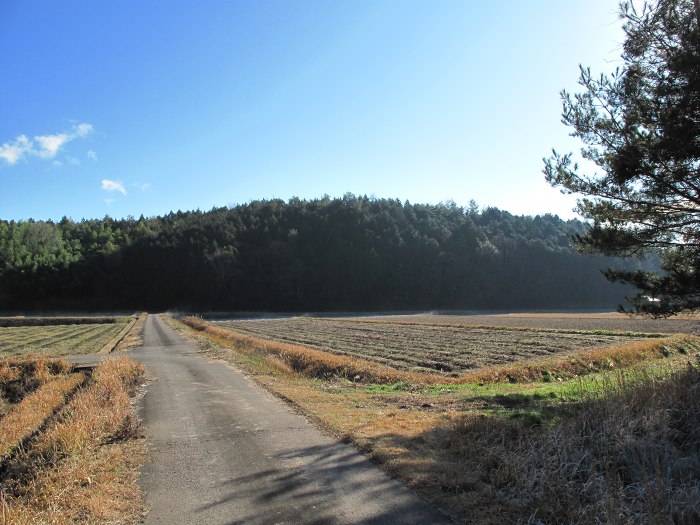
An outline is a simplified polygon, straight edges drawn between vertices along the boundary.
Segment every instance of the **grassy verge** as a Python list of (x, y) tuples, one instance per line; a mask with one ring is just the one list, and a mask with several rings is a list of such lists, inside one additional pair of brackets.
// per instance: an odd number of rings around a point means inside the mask
[[(696, 364), (697, 338), (682, 336), (648, 340), (542, 362), (496, 367), (457, 379), (434, 376), (430, 378), (384, 373), (357, 377), (349, 364), (333, 369), (330, 364), (295, 366), (297, 357), (289, 361), (287, 345), (268, 351), (270, 342), (229, 336), (200, 324), (195, 332), (172, 320), (167, 321), (206, 351), (242, 369), (271, 390), (363, 450), (389, 472), (444, 509), (477, 523), (629, 522), (696, 523), (700, 518), (700, 402), (700, 376)], [(325, 360), (324, 352), (304, 356)]]
[(3, 466), (0, 496), (0, 524), (63, 523), (135, 523), (141, 518), (142, 500), (136, 484), (137, 469), (144, 455), (144, 446), (139, 439), (138, 424), (130, 400), (143, 375), (144, 368), (124, 356), (104, 361), (94, 371), (88, 383), (75, 394), (57, 416), (53, 419)]
[[(484, 489), (478, 492), (480, 503), (497, 502), (502, 520), (547, 523), (698, 523), (700, 514), (700, 370), (691, 364), (683, 368), (648, 373), (644, 371), (618, 372), (606, 376), (588, 398), (567, 407), (567, 411), (544, 425), (537, 419), (518, 418), (506, 413), (497, 417), (466, 413), (453, 419), (441, 429), (431, 431), (431, 437), (446, 451), (451, 462), (474, 468)], [(453, 478), (443, 480), (451, 489), (467, 496), (472, 480), (455, 474)]]
[(146, 313), (142, 313), (137, 316), (133, 317), (119, 333), (109, 341), (103, 345), (97, 353), (102, 354), (107, 354), (118, 348), (127, 338), (132, 331), (137, 332), (137, 333), (142, 331), (147, 315)]

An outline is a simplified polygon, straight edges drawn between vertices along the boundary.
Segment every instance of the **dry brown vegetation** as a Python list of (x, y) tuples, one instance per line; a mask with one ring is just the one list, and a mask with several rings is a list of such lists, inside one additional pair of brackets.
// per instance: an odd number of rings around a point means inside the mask
[[(143, 511), (139, 492), (135, 483), (136, 471), (143, 457), (143, 444), (138, 444), (138, 425), (130, 400), (143, 375), (143, 367), (125, 357), (104, 360), (94, 371), (86, 385), (70, 396), (64, 408), (5, 462), (1, 473), (2, 489), (0, 493), (0, 521), (3, 525), (47, 523), (57, 524), (72, 523), (135, 523)], [(41, 387), (33, 393), (42, 392)]]
[(461, 376), (458, 382), (471, 383), (530, 382), (570, 379), (608, 370), (629, 368), (642, 362), (657, 360), (680, 355), (687, 355), (700, 350), (700, 337), (675, 334), (668, 337), (626, 342), (616, 346), (590, 349), (547, 360), (522, 362), (511, 365), (485, 367), (472, 373)]
[(17, 449), (25, 439), (38, 430), (41, 426), (65, 400), (85, 379), (85, 375), (81, 373), (76, 373), (56, 378), (46, 383), (17, 403), (2, 419), (2, 428), (0, 428), (0, 463)]
[(69, 372), (71, 368), (70, 364), (63, 360), (57, 359), (47, 359), (43, 357), (31, 357), (29, 358), (7, 358), (0, 360), (0, 399), (4, 408), (0, 412), (0, 417), (4, 415), (9, 408), (42, 385)]
[[(700, 521), (700, 403), (700, 374), (697, 367), (698, 338), (690, 336), (629, 340), (624, 345), (580, 351), (538, 360), (481, 368), (459, 378), (395, 371), (365, 378), (375, 384), (362, 383), (351, 375), (352, 362), (333, 370), (333, 360), (340, 357), (320, 350), (256, 338), (192, 319), (187, 322), (200, 331), (188, 333), (212, 354), (244, 369), (262, 384), (363, 450), (386, 470), (441, 507), (472, 523), (696, 523)], [(313, 358), (324, 362), (320, 365), (293, 365)], [(186, 327), (173, 324), (186, 335)]]
[(469, 414), (453, 419), (441, 432), (431, 431), (432, 436), (456, 463), (472, 466), (479, 475), (466, 480), (464, 475), (452, 477), (452, 490), (468, 494), (471, 483), (483, 484), (485, 489), (480, 495), (483, 504), (498, 502), (499, 517), (481, 516), (479, 521), (495, 523), (528, 521), (532, 523), (657, 523), (694, 524), (700, 521), (700, 373), (697, 366), (690, 365), (683, 369), (662, 375), (631, 376), (615, 375), (598, 391), (596, 398), (582, 401), (569, 416), (560, 418), (553, 426), (528, 425), (511, 418), (487, 417)]

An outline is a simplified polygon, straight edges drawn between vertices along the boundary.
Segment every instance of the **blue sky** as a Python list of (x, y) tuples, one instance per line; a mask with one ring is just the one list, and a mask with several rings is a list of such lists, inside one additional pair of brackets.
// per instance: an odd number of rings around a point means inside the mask
[(0, 219), (73, 219), (164, 214), (172, 210), (208, 209), (263, 198), (342, 196), (345, 192), (429, 203), (451, 200), (464, 205), (472, 198), (481, 206), (495, 206), (520, 214), (553, 213), (572, 218), (573, 201), (547, 185), (541, 172), (543, 157), (554, 147), (563, 152), (579, 148), (560, 121), (559, 89), (577, 90), (578, 63), (604, 73), (618, 65), (623, 36), (616, 14), (617, 1), (599, 0), (473, 2), (468, 0), (295, 0), (119, 1), (0, 1)]

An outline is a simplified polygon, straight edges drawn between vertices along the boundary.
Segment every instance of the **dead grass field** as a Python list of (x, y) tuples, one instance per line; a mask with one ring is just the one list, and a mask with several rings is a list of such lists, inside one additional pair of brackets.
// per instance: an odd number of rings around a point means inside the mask
[(391, 320), (326, 319), (301, 317), (293, 319), (229, 321), (217, 322), (217, 326), (232, 329), (241, 333), (276, 341), (309, 347), (331, 353), (375, 362), (401, 370), (412, 372), (442, 373), (452, 376), (458, 376), (479, 368), (533, 360), (540, 360), (587, 349), (612, 346), (662, 335), (625, 332), (584, 331), (570, 329), (554, 331), (541, 328), (513, 329), (514, 328), (410, 322), (398, 322)]
[(52, 357), (96, 353), (105, 344), (120, 333), (131, 319), (127, 317), (121, 317), (110, 323), (25, 326), (8, 326), (0, 327), (0, 357), (34, 354)]

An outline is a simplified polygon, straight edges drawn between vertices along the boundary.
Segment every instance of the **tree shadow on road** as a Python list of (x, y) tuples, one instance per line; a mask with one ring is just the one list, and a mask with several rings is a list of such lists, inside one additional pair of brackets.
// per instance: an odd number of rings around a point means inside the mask
[(265, 470), (261, 472), (240, 475), (221, 482), (228, 492), (227, 496), (198, 508), (196, 512), (205, 512), (216, 506), (227, 505), (236, 500), (251, 502), (253, 508), (247, 509), (244, 515), (231, 520), (229, 524), (254, 524), (287, 523), (315, 525), (326, 525), (347, 523), (380, 524), (407, 524), (452, 523), (435, 509), (417, 499), (412, 492), (379, 472), (374, 465), (350, 447), (341, 443), (308, 447), (294, 450), (290, 449), (275, 455), (270, 458), (279, 468)]

